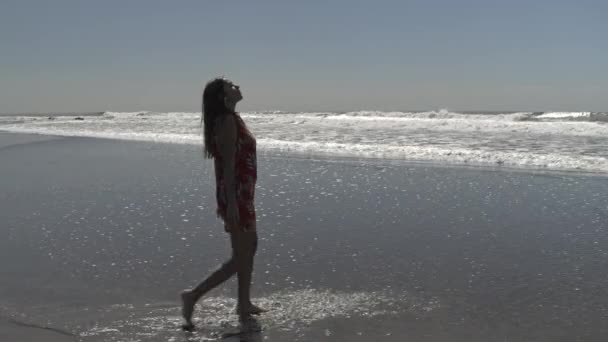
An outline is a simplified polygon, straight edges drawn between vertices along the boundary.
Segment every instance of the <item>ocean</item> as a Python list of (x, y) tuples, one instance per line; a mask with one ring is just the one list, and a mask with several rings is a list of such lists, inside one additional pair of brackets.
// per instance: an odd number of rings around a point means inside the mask
[[(446, 110), (433, 111), (399, 112), (365, 111), (345, 112), (287, 112), (277, 111), (240, 113), (258, 139), (258, 150), (331, 157), (368, 158), (432, 163), (536, 170), (569, 171), (608, 175), (608, 112), (453, 112)], [(189, 144), (202, 144), (200, 114), (195, 112), (129, 112), (0, 114), (0, 131), (65, 136), (74, 136)]]

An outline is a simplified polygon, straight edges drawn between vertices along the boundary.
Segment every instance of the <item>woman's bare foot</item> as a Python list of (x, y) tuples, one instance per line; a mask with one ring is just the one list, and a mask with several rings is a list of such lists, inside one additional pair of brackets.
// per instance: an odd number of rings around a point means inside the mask
[(194, 328), (194, 324), (192, 322), (192, 317), (194, 309), (194, 306), (196, 302), (195, 295), (190, 290), (184, 290), (180, 295), (182, 303), (182, 308), (181, 313), (186, 322), (182, 327), (185, 330), (191, 330)]

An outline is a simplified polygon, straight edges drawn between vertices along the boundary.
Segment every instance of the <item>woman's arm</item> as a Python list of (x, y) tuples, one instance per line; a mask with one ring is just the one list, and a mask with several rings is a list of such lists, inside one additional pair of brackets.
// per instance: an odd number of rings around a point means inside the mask
[(221, 157), (227, 204), (226, 223), (229, 229), (238, 228), (239, 219), (236, 192), (236, 180), (235, 157), (237, 138), (237, 134), (236, 121), (233, 115), (225, 115), (219, 120), (216, 132), (216, 141)]

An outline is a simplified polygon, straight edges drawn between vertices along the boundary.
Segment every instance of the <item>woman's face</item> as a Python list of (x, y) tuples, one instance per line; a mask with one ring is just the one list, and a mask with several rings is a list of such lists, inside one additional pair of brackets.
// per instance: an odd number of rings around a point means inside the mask
[(224, 84), (224, 92), (225, 100), (227, 103), (231, 103), (235, 104), (243, 98), (240, 90), (240, 86), (236, 85), (230, 81), (225, 81)]

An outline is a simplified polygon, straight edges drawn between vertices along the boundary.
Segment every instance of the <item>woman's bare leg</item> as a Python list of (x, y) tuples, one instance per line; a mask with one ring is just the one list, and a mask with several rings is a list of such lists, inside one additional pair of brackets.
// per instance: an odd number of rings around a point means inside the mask
[(224, 282), (236, 273), (238, 277), (238, 300), (237, 311), (241, 316), (245, 316), (253, 314), (257, 314), (266, 311), (253, 305), (251, 302), (250, 292), (254, 261), (254, 257), (257, 250), (258, 237), (256, 232), (243, 232), (239, 231), (231, 233), (232, 256), (230, 260), (225, 263), (194, 289), (185, 291), (181, 293), (182, 305), (182, 314), (186, 322), (185, 328), (192, 328), (193, 326), (191, 319), (196, 302), (207, 293)]
[(253, 314), (258, 314), (265, 311), (252, 304), (250, 293), (252, 276), (254, 264), (254, 259), (257, 249), (258, 238), (256, 231), (250, 232), (239, 232), (232, 234), (233, 244), (235, 247), (235, 255), (237, 262), (238, 290), (238, 297), (237, 312), (242, 316), (247, 316)]
[(233, 252), (233, 257), (225, 263), (217, 270), (192, 290), (187, 290), (181, 293), (182, 305), (182, 314), (186, 322), (186, 326), (192, 326), (192, 316), (196, 302), (204, 295), (227, 280), (236, 273), (237, 269), (236, 264), (236, 260)]

